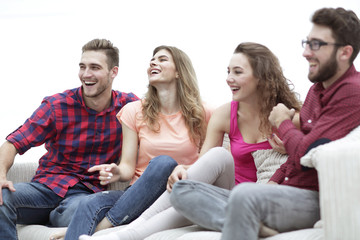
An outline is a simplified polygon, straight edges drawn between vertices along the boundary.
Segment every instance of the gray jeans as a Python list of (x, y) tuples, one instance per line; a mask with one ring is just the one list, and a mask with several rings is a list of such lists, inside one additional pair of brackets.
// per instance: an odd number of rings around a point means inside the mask
[(221, 239), (225, 240), (236, 239), (257, 240), (260, 226), (261, 223), (280, 232), (284, 232), (304, 228), (312, 227), (316, 221), (320, 219), (320, 214), (318, 192), (281, 185), (246, 183), (239, 184), (231, 191), (203, 183), (189, 180), (184, 180), (175, 184), (171, 195), (171, 202), (177, 211), (193, 222), (205, 228), (223, 232)]
[(221, 231), (224, 224), (226, 212), (226, 207), (230, 194), (230, 190), (217, 187), (210, 184), (192, 180), (182, 180), (175, 183), (170, 198), (172, 206), (181, 214), (194, 223), (205, 228), (217, 231)]

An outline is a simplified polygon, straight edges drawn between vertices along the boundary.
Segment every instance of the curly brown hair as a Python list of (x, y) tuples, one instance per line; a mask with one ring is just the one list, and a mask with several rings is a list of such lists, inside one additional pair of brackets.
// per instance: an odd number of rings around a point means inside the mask
[[(188, 130), (190, 138), (200, 149), (205, 138), (206, 130), (205, 110), (204, 109), (199, 90), (196, 74), (191, 61), (187, 54), (186, 54), (181, 50), (175, 47), (162, 45), (154, 49), (153, 56), (159, 51), (165, 49), (172, 55), (176, 69), (179, 75), (179, 79), (177, 79), (177, 96), (179, 100), (181, 111), (184, 118), (186, 126)], [(158, 97), (156, 88), (150, 85), (149, 85), (143, 104), (143, 108), (142, 112), (145, 120), (148, 124), (149, 128), (156, 132), (160, 131), (160, 127), (157, 120), (161, 105)]]
[(301, 109), (301, 104), (297, 95), (297, 94), (290, 89), (290, 85), (292, 85), (289, 80), (287, 80), (283, 74), (278, 58), (266, 47), (257, 43), (245, 42), (238, 45), (233, 54), (239, 53), (244, 54), (247, 58), (252, 68), (254, 77), (260, 80), (257, 89), (257, 90), (261, 99), (259, 102), (260, 106), (260, 126), (259, 130), (265, 135), (269, 135), (272, 131), (271, 125), (268, 119), (273, 107), (280, 103), (282, 103), (289, 108), (293, 108), (297, 111)]

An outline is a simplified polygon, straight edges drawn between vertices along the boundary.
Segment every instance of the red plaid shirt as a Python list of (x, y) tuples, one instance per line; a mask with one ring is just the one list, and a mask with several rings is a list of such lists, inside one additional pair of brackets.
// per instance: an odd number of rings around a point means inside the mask
[(122, 128), (115, 116), (126, 103), (138, 100), (137, 96), (131, 93), (128, 94), (116, 91), (112, 91), (112, 102), (109, 108), (99, 113), (87, 107), (83, 101), (81, 88), (70, 90), (44, 98), (41, 105), (25, 123), (7, 137), (7, 140), (15, 146), (19, 154), (22, 154), (32, 147), (41, 145), (45, 143), (46, 152), (39, 161), (39, 166), (32, 181), (43, 183), (54, 191), (58, 196), (64, 197), (69, 187), (81, 182), (94, 192), (102, 191), (106, 188), (99, 183), (98, 174), (88, 173), (87, 169), (98, 164), (118, 162), (121, 153), (122, 137)]
[(324, 89), (321, 83), (315, 83), (310, 89), (300, 113), (300, 117), (301, 131), (297, 130), (290, 120), (283, 121), (278, 129), (287, 151), (289, 155), (287, 162), (282, 165), (275, 173), (272, 177), (271, 180), (281, 184), (312, 190), (318, 191), (318, 185), (317, 170), (307, 168), (300, 166), (300, 159), (307, 151), (311, 144), (320, 139), (328, 139), (332, 141), (343, 137), (348, 134), (351, 130), (360, 125), (360, 73), (356, 71), (355, 67), (351, 66), (346, 73), (327, 89)]

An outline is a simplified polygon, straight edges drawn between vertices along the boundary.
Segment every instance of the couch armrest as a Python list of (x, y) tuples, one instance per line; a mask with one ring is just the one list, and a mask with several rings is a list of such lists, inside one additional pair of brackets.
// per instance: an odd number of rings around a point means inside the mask
[(359, 185), (360, 179), (360, 141), (343, 144), (339, 144), (339, 146), (331, 146), (320, 151), (318, 155), (318, 174), (319, 178), (321, 215), (324, 222), (325, 235), (324, 239), (359, 239), (360, 233), (360, 189)]
[(321, 217), (323, 221), (325, 234), (324, 239), (330, 240), (341, 239), (359, 239), (360, 233), (360, 189), (359, 185), (360, 179), (360, 128), (356, 128), (352, 133), (345, 137), (336, 141), (320, 146), (312, 150), (305, 156), (301, 160), (302, 164), (309, 166), (314, 166), (318, 172), (320, 196), (320, 201)]
[(13, 182), (13, 183), (26, 182), (30, 182), (35, 173), (38, 166), (38, 162), (36, 161), (26, 161), (20, 160), (22, 161), (17, 161), (15, 160), (7, 175), (7, 179)]

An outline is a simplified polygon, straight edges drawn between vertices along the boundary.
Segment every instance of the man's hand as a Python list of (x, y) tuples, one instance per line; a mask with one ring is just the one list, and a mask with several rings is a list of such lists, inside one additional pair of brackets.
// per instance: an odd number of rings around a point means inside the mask
[(286, 154), (287, 153), (284, 145), (282, 140), (274, 133), (268, 138), (268, 141), (274, 150), (282, 154)]
[(178, 165), (173, 171), (169, 177), (168, 180), (167, 185), (167, 189), (170, 193), (172, 190), (173, 185), (177, 182), (177, 181), (187, 179), (187, 168), (183, 165)]
[(13, 144), (7, 141), (6, 141), (1, 145), (0, 150), (0, 205), (2, 205), (3, 204), (2, 191), (3, 188), (8, 188), (11, 192), (15, 192), (15, 189), (12, 182), (7, 180), (6, 176), (8, 171), (13, 164), (15, 156), (16, 156), (17, 152), (17, 150)]
[(88, 169), (88, 172), (94, 172), (99, 171), (99, 175), (100, 184), (102, 185), (106, 185), (110, 183), (118, 181), (120, 178), (120, 171), (118, 167), (119, 166), (114, 163), (110, 164), (103, 164), (94, 166)]
[(5, 179), (6, 180), (0, 180), (0, 205), (3, 205), (2, 190), (4, 188), (8, 188), (11, 192), (15, 192), (17, 190), (14, 187), (12, 182)]
[(291, 121), (295, 114), (295, 109), (288, 109), (284, 104), (280, 103), (273, 107), (273, 108), (268, 118), (270, 122), (274, 127), (278, 128), (283, 121), (289, 119)]

